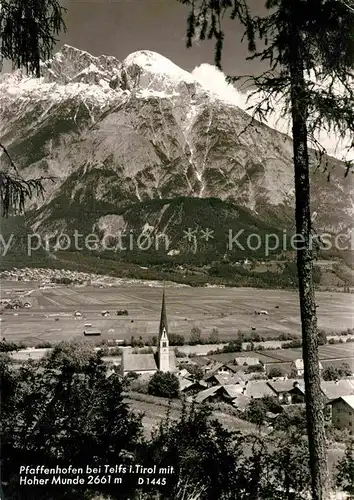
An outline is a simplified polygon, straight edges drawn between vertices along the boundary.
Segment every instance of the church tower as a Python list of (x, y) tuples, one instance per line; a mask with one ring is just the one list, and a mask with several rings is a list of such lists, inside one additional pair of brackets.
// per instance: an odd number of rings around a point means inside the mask
[(165, 298), (165, 289), (163, 289), (162, 305), (159, 331), (158, 342), (158, 369), (163, 372), (170, 372), (170, 353), (168, 335), (167, 320)]

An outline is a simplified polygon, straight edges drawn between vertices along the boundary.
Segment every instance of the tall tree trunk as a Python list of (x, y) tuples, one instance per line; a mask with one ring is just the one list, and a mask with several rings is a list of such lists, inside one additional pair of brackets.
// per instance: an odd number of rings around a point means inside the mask
[(295, 179), (295, 214), (297, 235), (301, 235), (301, 241), (297, 249), (297, 262), (302, 333), (304, 371), (308, 438), (312, 484), (312, 500), (328, 500), (329, 490), (324, 422), (323, 402), (321, 393), (318, 348), (318, 335), (315, 296), (313, 282), (313, 255), (311, 241), (310, 181), (309, 180), (309, 161), (307, 143), (308, 136), (307, 129), (307, 102), (303, 63), (301, 53), (301, 36), (296, 19), (296, 9), (291, 17), (292, 47), (290, 48), (291, 104)]

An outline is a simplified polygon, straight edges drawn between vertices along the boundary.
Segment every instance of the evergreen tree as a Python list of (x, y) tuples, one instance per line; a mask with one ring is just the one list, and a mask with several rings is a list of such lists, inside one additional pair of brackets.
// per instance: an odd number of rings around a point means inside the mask
[(354, 441), (352, 438), (351, 441), (347, 444), (345, 454), (343, 458), (339, 462), (337, 465), (337, 471), (336, 480), (337, 486), (342, 489), (350, 495), (354, 495)]
[[(27, 73), (40, 78), (40, 61), (50, 58), (57, 40), (55, 36), (66, 29), (63, 17), (65, 10), (58, 0), (33, 0), (25, 2), (21, 0), (2, 0), (0, 7), (0, 68), (4, 59), (10, 60), (13, 65), (13, 69), (24, 68)], [(1, 215), (6, 217), (10, 214), (23, 212), (26, 200), (31, 199), (33, 195), (40, 196), (44, 194), (43, 180), (54, 180), (45, 177), (25, 180), (21, 175), (6, 146), (0, 140), (0, 149), (7, 162), (7, 170), (0, 169), (0, 189)], [(10, 167), (14, 173), (8, 172)]]
[[(354, 139), (354, 92), (353, 79), (354, 57), (354, 5), (352, 0), (266, 0), (267, 13), (264, 17), (252, 16), (246, 0), (178, 0), (190, 6), (187, 31), (187, 47), (191, 47), (196, 36), (201, 40), (215, 38), (215, 63), (220, 70), (224, 36), (222, 18), (229, 12), (231, 19), (238, 19), (244, 27), (251, 59), (266, 61), (270, 68), (259, 76), (252, 77), (248, 80), (256, 87), (255, 93), (260, 92), (262, 99), (256, 108), (249, 126), (253, 126), (253, 117), (266, 118), (272, 110), (279, 97), (284, 98), (285, 106), (284, 112), (290, 113), (292, 124), (295, 184), (295, 209), (296, 231), (302, 241), (297, 248), (297, 266), (300, 302), (306, 394), (307, 423), (313, 500), (323, 500), (329, 496), (329, 486), (326, 457), (323, 403), (321, 397), (318, 357), (318, 335), (313, 273), (312, 227), (310, 205), (310, 172), (308, 143), (312, 142), (320, 152), (319, 159), (323, 161), (324, 149), (316, 139), (316, 132), (323, 130), (336, 133), (338, 138), (343, 138), (348, 134)], [(347, 161), (344, 175), (348, 175), (354, 165)], [(236, 82), (240, 77), (229, 77), (229, 82)], [(256, 49), (259, 41), (262, 45), (262, 50)]]
[(123, 399), (124, 386), (117, 374), (113, 374), (107, 377), (106, 368), (98, 355), (94, 352), (90, 355), (77, 356), (77, 346), (73, 344), (71, 354), (65, 344), (61, 355), (58, 348), (53, 358), (56, 362), (55, 369), (49, 365), (47, 360), (42, 365), (34, 362), (25, 364), (17, 370), (13, 368), (11, 358), (2, 357), (0, 365), (0, 376), (4, 377), (5, 384), (1, 384), (2, 416), (1, 423), (1, 466), (5, 497), (33, 500), (46, 500), (66, 498), (75, 498), (82, 500), (87, 497), (88, 490), (117, 495), (112, 498), (130, 498), (135, 486), (128, 479), (117, 493), (115, 485), (55, 486), (51, 485), (26, 488), (19, 485), (19, 476), (20, 466), (24, 464), (42, 464), (48, 467), (66, 467), (71, 463), (74, 467), (99, 466), (118, 462), (127, 464), (134, 463), (134, 457), (138, 454), (142, 440), (142, 425), (141, 418), (130, 411)]

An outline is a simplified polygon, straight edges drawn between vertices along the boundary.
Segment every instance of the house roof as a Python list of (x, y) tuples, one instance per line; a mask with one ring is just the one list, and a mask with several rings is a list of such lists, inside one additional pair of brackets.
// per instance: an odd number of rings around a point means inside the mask
[(344, 401), (350, 408), (354, 409), (354, 395), (349, 395), (345, 396), (342, 396), (331, 401), (327, 404), (332, 404), (340, 400)]
[(354, 395), (354, 379), (343, 379), (336, 381), (325, 381), (321, 382), (321, 387), (322, 391), (328, 399), (332, 400), (343, 396)]
[(260, 362), (259, 358), (255, 357), (235, 357), (234, 360), (238, 365), (243, 366), (252, 366), (260, 364)]
[(305, 395), (305, 385), (303, 381), (302, 381), (297, 385), (293, 387), (293, 388), (289, 390), (289, 393), (296, 394), (294, 395), (301, 393), (299, 394)]
[(241, 382), (242, 380), (239, 376), (232, 374), (219, 374), (215, 373), (208, 375), (205, 379), (206, 381), (214, 379), (218, 384), (219, 385), (223, 385), (236, 384)]
[(179, 375), (180, 377), (189, 378), (191, 377), (191, 375), (189, 371), (186, 369), (184, 368), (179, 370)]
[(179, 377), (180, 385), (180, 391), (184, 391), (185, 390), (194, 387), (192, 388), (202, 389), (202, 390), (207, 388), (207, 384), (203, 381), (192, 381), (188, 379), (181, 377)]
[(299, 380), (293, 379), (288, 379), (284, 380), (272, 380), (268, 381), (268, 384), (274, 392), (278, 393), (287, 392), (294, 388), (294, 384), (299, 382)]
[(342, 396), (342, 398), (348, 405), (349, 406), (353, 409), (354, 409), (354, 395), (350, 395), (346, 396)]
[(233, 372), (236, 373), (239, 369), (239, 367), (231, 363), (229, 363), (225, 365), (225, 368), (227, 368)]
[(228, 385), (223, 385), (221, 391), (226, 393), (229, 398), (234, 399), (241, 394), (242, 388), (240, 385), (236, 384), (232, 384)]
[(124, 371), (150, 371), (157, 370), (157, 367), (154, 355), (152, 354), (134, 354), (126, 350), (124, 350), (122, 354), (122, 364)]
[(179, 387), (180, 391), (183, 391), (188, 388), (194, 384), (194, 382), (190, 380), (183, 377), (178, 377), (179, 381)]
[(225, 364), (221, 362), (215, 362), (211, 365), (210, 366), (210, 370), (206, 373), (210, 374), (215, 373), (221, 368), (224, 366), (225, 366)]
[(260, 380), (251, 380), (243, 387), (245, 388), (244, 395), (247, 396), (254, 398), (261, 398), (264, 396), (268, 395), (273, 396), (274, 394), (273, 390), (268, 386), (266, 381)]
[(202, 391), (198, 393), (195, 399), (196, 403), (200, 403), (204, 401), (209, 398), (209, 397), (214, 395), (220, 390), (221, 386), (216, 386), (209, 388)]
[(199, 366), (203, 367), (209, 364), (211, 364), (211, 360), (209, 358), (202, 356), (194, 356), (196, 357), (192, 358), (193, 362)]

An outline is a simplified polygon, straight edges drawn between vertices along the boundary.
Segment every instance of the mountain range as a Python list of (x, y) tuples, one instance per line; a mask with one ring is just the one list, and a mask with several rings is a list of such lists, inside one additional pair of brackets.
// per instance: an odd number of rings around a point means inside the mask
[[(126, 252), (114, 251), (114, 257), (128, 261), (179, 263), (188, 259), (196, 264), (249, 259), (284, 258), (288, 249), (278, 248), (266, 256), (263, 247), (254, 250), (229, 247), (230, 235), (244, 229), (243, 237), (254, 232), (263, 235), (269, 233), (280, 234), (294, 230), (294, 181), (291, 138), (251, 118), (248, 113), (203, 87), (194, 77), (160, 54), (143, 50), (131, 54), (121, 62), (110, 56), (95, 57), (84, 51), (66, 45), (49, 60), (42, 63), (42, 77), (38, 79), (28, 76), (21, 70), (0, 76), (0, 136), (25, 179), (47, 176), (55, 179), (45, 181), (46, 194), (43, 199), (34, 197), (27, 205), (26, 224), (30, 231), (52, 239), (54, 256), (58, 234), (97, 234), (99, 242), (95, 256), (112, 259), (102, 248), (102, 237), (122, 235), (167, 235), (169, 248), (142, 250), (135, 247)], [(344, 164), (333, 158), (325, 158), (329, 166), (319, 168), (317, 155), (311, 151), (312, 206), (316, 231), (350, 235), (354, 211), (352, 176), (344, 177)], [(198, 241), (187, 236), (197, 229)], [(205, 236), (205, 229), (212, 231), (210, 241)], [(6, 159), (1, 156), (2, 168), (7, 168)]]

